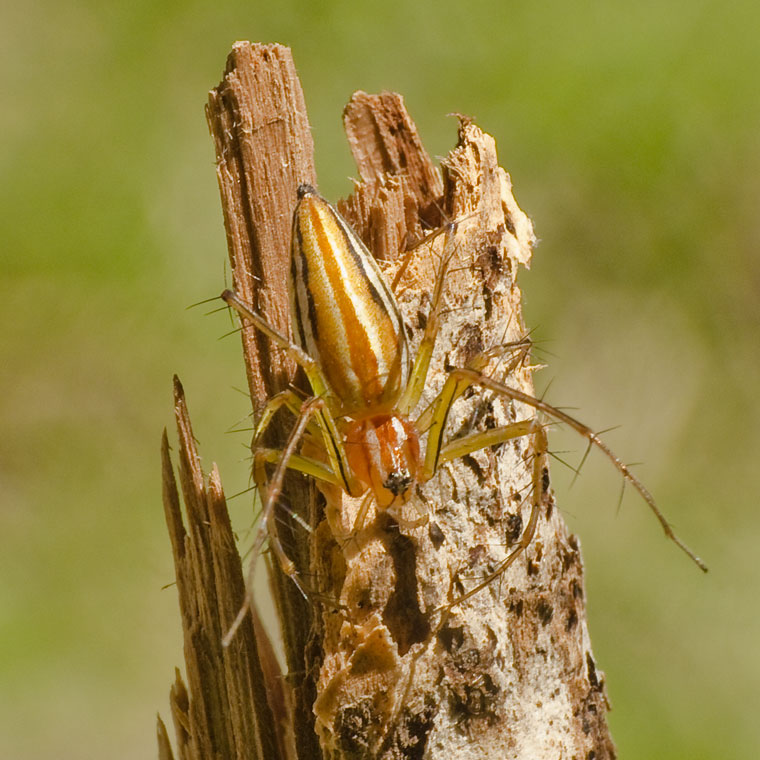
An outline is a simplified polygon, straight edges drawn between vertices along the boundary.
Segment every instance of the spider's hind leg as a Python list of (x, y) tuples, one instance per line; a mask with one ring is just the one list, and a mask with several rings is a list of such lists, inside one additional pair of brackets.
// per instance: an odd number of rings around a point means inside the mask
[(447, 604), (439, 610), (443, 615), (442, 622), (453, 607), (466, 601), (487, 587), (502, 575), (529, 547), (535, 535), (541, 510), (549, 495), (550, 489), (550, 483), (548, 465), (548, 442), (544, 426), (535, 418), (528, 421), (532, 424), (533, 448), (533, 462), (531, 480), (531, 509), (529, 518), (517, 542), (513, 544), (511, 550), (503, 561), (474, 587)]

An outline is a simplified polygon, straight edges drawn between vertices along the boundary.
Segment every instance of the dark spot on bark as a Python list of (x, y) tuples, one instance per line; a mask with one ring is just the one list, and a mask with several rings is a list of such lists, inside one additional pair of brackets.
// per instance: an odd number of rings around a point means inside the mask
[(399, 162), (400, 166), (403, 170), (407, 168), (407, 157), (405, 152), (400, 150), (399, 155)]
[(488, 288), (485, 282), (482, 289), (483, 300), (484, 304), (484, 315), (486, 321), (490, 320), (492, 315), (493, 309), (493, 299), (491, 293), (492, 291)]
[(451, 654), (452, 653), (460, 649), (464, 641), (464, 633), (462, 627), (450, 627), (446, 626), (438, 633), (438, 638), (445, 650)]
[(567, 572), (576, 562), (577, 554), (571, 551), (562, 551), (560, 548), (559, 552), (564, 572)]
[(583, 590), (581, 584), (577, 580), (573, 580), (572, 585), (572, 593), (574, 598), (579, 599), (583, 599)]
[(423, 760), (429, 735), (432, 728), (436, 710), (434, 704), (428, 699), (420, 712), (412, 712), (408, 709), (403, 711), (389, 748), (390, 753), (383, 753), (383, 757), (397, 757), (406, 760)]
[(596, 689), (599, 685), (599, 681), (597, 676), (595, 663), (589, 651), (586, 654), (586, 659), (588, 674), (588, 680), (591, 686)]
[(480, 486), (484, 485), (485, 479), (485, 475), (483, 470), (475, 458), (470, 454), (466, 454), (460, 458), (462, 463), (468, 467), (474, 474)]
[[(471, 682), (475, 677), (475, 671), (480, 669), (484, 659), (487, 661), (491, 659), (493, 653), (488, 649), (481, 650), (473, 644), (469, 637), (456, 652), (452, 653), (451, 659), (454, 667), (448, 666), (449, 677), (464, 678)], [(484, 664), (488, 665), (488, 661)]]
[(482, 563), (483, 560), (487, 553), (486, 547), (480, 543), (468, 549), (468, 562), (470, 569)]
[(508, 513), (506, 521), (506, 534), (508, 545), (511, 545), (518, 541), (522, 532), (523, 526), (523, 521), (521, 515), (516, 513)]
[(428, 534), (430, 539), (435, 549), (439, 549), (441, 545), (445, 542), (445, 535), (436, 521), (432, 521), (429, 523)]
[(523, 613), (523, 608), (524, 604), (522, 599), (520, 599), (515, 602), (510, 602), (509, 608), (511, 613), (517, 617), (521, 617)]
[(474, 643), (465, 628), (451, 628), (439, 635), (439, 639), (448, 652), (441, 660), (440, 683), (446, 689), (448, 706), (451, 717), (463, 730), (468, 731), (473, 721), (486, 721), (490, 724), (495, 720), (503, 700), (491, 674), (494, 668), (495, 636), (490, 633), (487, 640)]
[(365, 697), (359, 701), (340, 710), (336, 716), (334, 723), (334, 732), (338, 745), (345, 756), (357, 759), (367, 757), (372, 743), (371, 729), (377, 721), (371, 698)]
[(462, 361), (465, 365), (475, 356), (483, 351), (484, 347), (480, 328), (474, 325), (468, 328), (466, 338), (463, 338), (461, 343)]
[(477, 259), (477, 265), (480, 269), (484, 283), (484, 294), (494, 289), (505, 270), (504, 262), (500, 252), (500, 248), (503, 230), (501, 231), (494, 231), (486, 236), (486, 245), (481, 249)]
[(545, 466), (542, 470), (542, 496), (548, 492), (550, 487), (550, 483), (549, 470)]
[(568, 633), (576, 626), (578, 622), (578, 618), (576, 610), (574, 608), (570, 610), (568, 615), (565, 628)]
[(370, 606), (371, 600), (368, 592), (366, 590), (363, 594), (362, 592), (355, 601), (356, 608), (363, 609)]
[[(485, 428), (489, 430), (497, 428), (497, 422), (495, 417), (493, 413), (493, 406), (490, 400), (487, 403), (487, 408), (488, 412), (484, 419), (484, 424)], [(504, 443), (503, 441), (502, 443), (494, 444), (491, 448), (496, 452)]]
[(490, 722), (496, 718), (496, 700), (500, 690), (494, 683), (489, 674), (481, 673), (469, 673), (466, 681), (462, 680), (452, 685), (448, 696), (449, 708), (453, 718), (459, 724), (463, 724), (467, 729), (473, 721), (486, 719)]
[(546, 600), (542, 599), (537, 603), (537, 613), (542, 624), (545, 626), (552, 620), (553, 614), (553, 607)]
[[(387, 532), (388, 539), (385, 543), (393, 562), (396, 578), (396, 584), (383, 613), (383, 621), (397, 644), (401, 655), (406, 654), (411, 646), (424, 640), (429, 632), (429, 624), (427, 618), (420, 610), (417, 597), (416, 550), (414, 543), (410, 538), (399, 533)], [(388, 526), (396, 524), (389, 517)]]

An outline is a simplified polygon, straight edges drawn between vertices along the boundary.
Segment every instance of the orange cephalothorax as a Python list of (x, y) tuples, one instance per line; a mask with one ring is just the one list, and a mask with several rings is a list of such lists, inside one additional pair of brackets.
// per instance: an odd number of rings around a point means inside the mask
[(412, 488), (417, 480), (421, 465), (419, 436), (413, 423), (394, 415), (352, 421), (346, 429), (344, 443), (348, 463), (355, 476), (372, 490), (379, 508), (383, 509), (395, 504), (404, 504), (412, 494)]

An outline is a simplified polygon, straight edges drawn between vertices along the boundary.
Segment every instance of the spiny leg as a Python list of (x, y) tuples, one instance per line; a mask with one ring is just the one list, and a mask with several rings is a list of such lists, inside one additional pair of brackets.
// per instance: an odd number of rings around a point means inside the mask
[[(349, 529), (344, 529), (341, 519), (343, 506), (341, 502), (333, 503), (332, 499), (327, 499), (325, 512), (331, 532), (342, 553), (346, 556), (359, 550), (361, 546), (360, 535), (367, 525), (367, 516), (375, 497), (370, 489), (364, 495), (361, 501), (352, 525)], [(337, 519), (332, 517), (336, 512), (338, 515)]]
[(259, 314), (252, 309), (250, 305), (241, 300), (235, 293), (229, 290), (224, 290), (220, 297), (226, 303), (237, 311), (239, 315), (252, 324), (261, 332), (269, 337), (275, 345), (284, 350), (290, 358), (304, 368), (315, 395), (320, 395), (327, 392), (327, 385), (323, 375), (316, 362), (302, 349), (271, 325)]
[[(283, 454), (281, 449), (263, 447), (259, 444), (275, 415), (281, 408), (286, 407), (297, 419), (300, 415), (304, 400), (292, 390), (285, 390), (272, 397), (266, 404), (258, 421), (255, 426), (251, 447), (254, 453), (254, 459), (261, 463), (266, 462), (272, 464), (279, 462)], [(328, 464), (320, 460), (294, 453), (290, 457), (288, 465), (289, 469), (295, 470), (323, 481), (341, 487), (345, 487), (343, 481)], [(312, 417), (307, 425), (304, 434), (322, 435), (323, 439), (328, 433)], [(261, 484), (257, 480), (257, 487)]]
[[(342, 487), (342, 480), (331, 469), (328, 465), (319, 460), (299, 454), (291, 454), (288, 463), (287, 468), (315, 478), (331, 485)], [(277, 464), (283, 456), (283, 450), (270, 448), (257, 448), (254, 454), (254, 459), (261, 463)]]
[(405, 253), (399, 266), (396, 270), (390, 285), (392, 293), (397, 296), (397, 290), (399, 285), (405, 274), (412, 259), (419, 255), (419, 249), (426, 244), (431, 244), (433, 240), (443, 233), (448, 234), (455, 226), (469, 217), (464, 217), (464, 219), (460, 219), (453, 222), (450, 221), (427, 234)]
[(324, 410), (325, 402), (322, 398), (310, 398), (303, 403), (298, 419), (288, 438), (270, 483), (266, 482), (265, 462), (269, 460), (269, 450), (265, 450), (262, 456), (258, 457), (254, 453), (254, 475), (262, 500), (262, 509), (259, 528), (251, 552), (244, 601), (238, 614), (222, 641), (223, 646), (228, 646), (253, 603), (253, 586), (256, 564), (267, 537), (271, 547), (277, 558), (284, 573), (293, 580), (300, 592), (307, 598), (307, 594), (297, 576), (295, 565), (285, 552), (280, 542), (274, 519), (275, 506), (282, 490), (285, 474), (295, 456), (299, 460), (308, 460), (296, 454), (296, 450), (311, 419)]
[(298, 346), (277, 330), (268, 324), (265, 319), (239, 298), (232, 291), (226, 290), (220, 296), (226, 303), (236, 309), (242, 318), (252, 323), (255, 327), (266, 335), (304, 370), (315, 397), (326, 399), (325, 403), (315, 416), (323, 435), (329, 463), (332, 471), (340, 476), (344, 490), (350, 495), (360, 495), (364, 490), (351, 471), (331, 407), (332, 394), (322, 371), (317, 362)]
[(425, 525), (429, 522), (430, 518), (429, 512), (420, 503), (415, 495), (407, 504), (413, 506), (419, 517), (411, 520), (402, 516), (393, 504), (385, 510), (393, 518), (400, 527), (406, 530), (416, 529)]
[[(293, 390), (288, 389), (277, 394), (267, 402), (255, 427), (252, 443), (253, 457), (253, 476), (261, 501), (265, 501), (268, 488), (268, 481), (265, 464), (276, 464), (282, 460), (284, 451), (280, 449), (263, 447), (259, 443), (278, 411), (284, 407), (294, 414), (297, 420), (301, 412), (303, 401)], [(323, 461), (294, 452), (289, 458), (287, 465), (289, 469), (297, 471), (334, 486), (344, 488), (345, 484), (330, 466)], [(305, 593), (292, 572), (291, 563), (282, 549), (279, 540), (273, 540), (272, 549), (277, 557), (284, 572), (292, 578), (301, 592)], [(323, 447), (327, 448), (329, 444), (325, 445), (325, 438), (328, 434), (312, 416), (304, 429), (303, 440), (311, 433), (315, 438), (322, 436)], [(277, 539), (278, 534), (270, 529), (270, 535)], [(251, 561), (258, 561), (256, 557)]]
[(548, 465), (547, 461), (548, 443), (544, 427), (536, 420), (531, 420), (533, 437), (533, 463), (531, 483), (532, 497), (532, 504), (529, 520), (517, 543), (504, 560), (498, 565), (496, 569), (479, 582), (476, 586), (445, 606), (440, 610), (445, 616), (453, 607), (466, 601), (487, 587), (495, 580), (503, 574), (528, 547), (534, 538), (541, 508), (549, 488)]
[(374, 498), (374, 496), (370, 490), (364, 497), (355, 518), (350, 537), (351, 539), (364, 529), (369, 508)]
[(437, 334), (440, 328), (440, 318), (443, 301), (444, 283), (448, 265), (455, 253), (455, 237), (458, 225), (455, 221), (446, 226), (446, 236), (441, 264), (437, 276), (432, 298), (432, 304), (425, 329), (407, 385), (397, 405), (399, 414), (406, 417), (417, 404), (425, 387), (429, 366), (431, 360)]
[(499, 444), (503, 442), (535, 433), (541, 426), (535, 417), (527, 420), (519, 421), (485, 431), (473, 433), (453, 440), (442, 446), (437, 461), (439, 465), (444, 462), (451, 461), (488, 447)]
[(299, 414), (303, 399), (296, 394), (293, 390), (289, 389), (279, 392), (268, 400), (254, 426), (254, 431), (252, 441), (252, 448), (257, 448), (259, 442), (268, 428), (276, 414), (280, 409), (284, 407), (291, 411), (296, 417)]
[[(397, 406), (399, 413), (403, 416), (408, 416), (418, 403), (426, 384), (429, 367), (441, 321), (445, 280), (449, 265), (456, 253), (456, 235), (461, 219), (448, 223), (444, 228), (446, 237), (444, 247), (431, 301), (431, 307), (409, 380)], [(531, 342), (524, 339), (480, 353), (469, 365), (476, 369), (483, 369), (490, 359), (505, 352), (520, 347), (523, 351), (522, 361)], [(402, 271), (410, 261), (406, 257), (392, 285), (394, 292)], [(432, 236), (440, 234), (440, 230)], [(426, 427), (419, 428), (424, 431)], [(477, 362), (482, 361), (482, 366)]]
[[(394, 735), (400, 715), (413, 681), (418, 656), (435, 640), (446, 624), (452, 608), (466, 601), (487, 587), (510, 567), (532, 542), (535, 535), (541, 508), (549, 487), (547, 456), (548, 444), (543, 426), (536, 420), (529, 420), (534, 434), (533, 448), (534, 450), (531, 483), (533, 496), (530, 517), (517, 545), (492, 573), (478, 583), (475, 587), (448, 604), (435, 610), (440, 616), (436, 624), (430, 628), (427, 638), (417, 645), (419, 654), (412, 659), (409, 665), (403, 695), (394, 711), (394, 717), (385, 733), (385, 737), (379, 744), (380, 748), (375, 756), (379, 757), (389, 738)], [(518, 433), (515, 437), (522, 435)]]
[(463, 368), (453, 370), (449, 375), (437, 399), (429, 434), (424, 469), (424, 475), (431, 478), (437, 468), (442, 449), (442, 438), (449, 412), (453, 401), (471, 385), (478, 385), (510, 399), (523, 403), (570, 427), (603, 452), (621, 474), (626, 481), (631, 483), (647, 504), (661, 525), (667, 538), (673, 541), (701, 569), (706, 572), (707, 567), (676, 535), (648, 490), (629, 469), (599, 437), (591, 428), (562, 411), (547, 403), (497, 381), (473, 369)]
[[(468, 368), (481, 372), (493, 359), (499, 359), (508, 353), (514, 352), (515, 354), (502, 370), (503, 375), (508, 375), (524, 363), (528, 355), (531, 345), (530, 339), (523, 338), (516, 341), (505, 343), (479, 353), (467, 364)], [(440, 393), (423, 411), (416, 420), (415, 425), (420, 433), (424, 433), (431, 427), (435, 414), (439, 407)], [(450, 405), (469, 387), (463, 384), (455, 392), (451, 399)]]

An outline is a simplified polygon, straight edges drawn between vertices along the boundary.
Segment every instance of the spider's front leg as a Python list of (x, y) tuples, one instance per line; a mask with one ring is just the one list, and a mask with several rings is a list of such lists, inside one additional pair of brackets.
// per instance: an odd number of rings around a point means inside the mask
[[(354, 476), (350, 467), (334, 415), (331, 410), (333, 397), (323, 372), (318, 363), (301, 348), (273, 327), (260, 315), (230, 290), (225, 290), (220, 297), (238, 312), (242, 321), (251, 323), (254, 327), (269, 337), (275, 345), (284, 350), (293, 361), (303, 368), (312, 390), (314, 398), (325, 400), (313, 415), (322, 433), (328, 462), (332, 472), (340, 478), (340, 484), (349, 495), (361, 494), (365, 490)], [(294, 410), (299, 401), (292, 391), (284, 391), (272, 398), (267, 405), (255, 430), (254, 441), (259, 440), (272, 420), (277, 409), (285, 405)], [(320, 475), (307, 470), (302, 470), (308, 474)]]

